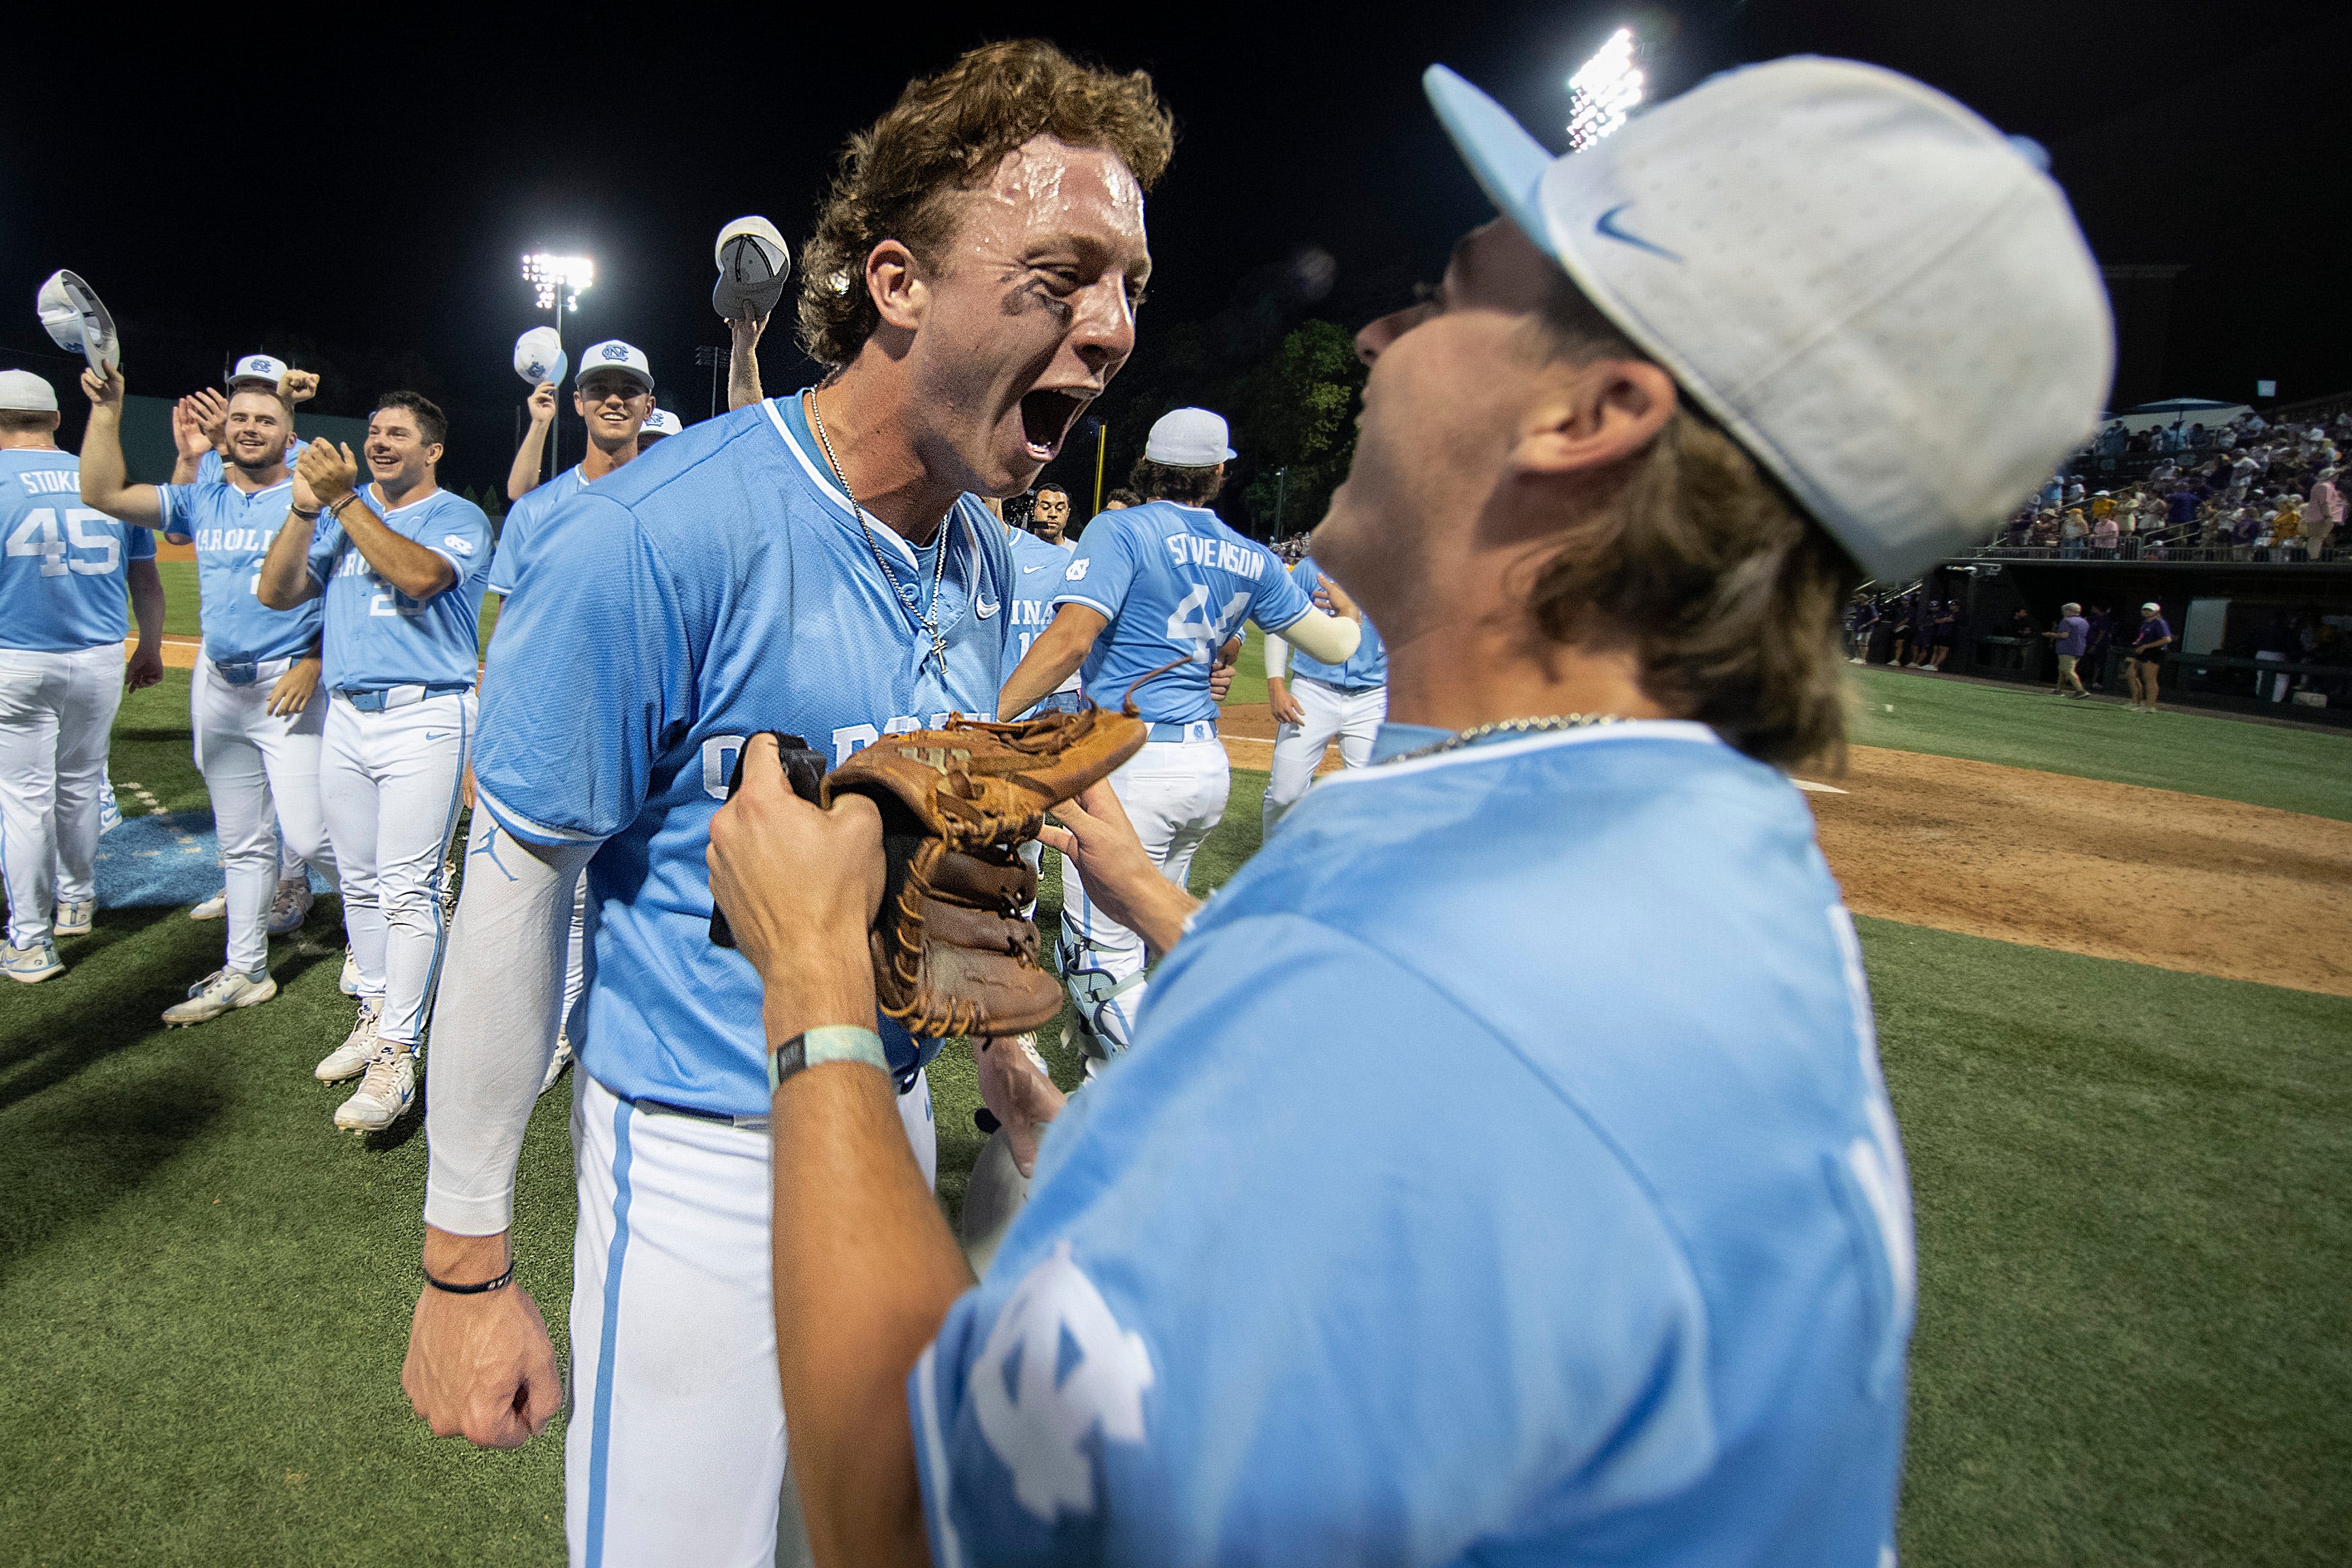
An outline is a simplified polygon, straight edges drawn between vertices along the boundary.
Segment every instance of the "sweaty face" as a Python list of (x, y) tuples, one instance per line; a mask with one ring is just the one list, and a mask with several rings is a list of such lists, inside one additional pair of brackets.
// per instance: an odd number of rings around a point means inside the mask
[(243, 468), (266, 469), (282, 461), (291, 431), (283, 408), (274, 396), (241, 392), (231, 398), (223, 430), (227, 459)]
[(412, 410), (395, 407), (378, 410), (371, 418), (365, 447), (365, 458), (373, 479), (386, 487), (402, 489), (413, 488), (430, 473), (440, 454), (441, 447), (425, 441)]
[(1071, 426), (1127, 360), (1135, 343), (1135, 311), (1150, 268), (1139, 187), (1116, 154), (1039, 137), (1007, 155), (987, 184), (959, 196), (956, 227), (937, 265), (926, 274), (923, 314), (908, 352), (918, 408), (928, 424), (917, 437), (929, 466), (957, 474), (966, 489), (994, 498), (1018, 494), (1058, 451)]
[(1441, 284), (1428, 300), (1373, 321), (1357, 335), (1359, 354), (1370, 366), (1351, 468), (1313, 538), (1316, 559), (1381, 622), (1381, 605), (1412, 590), (1438, 537), (1470, 526), (1502, 475), (1541, 369), (1527, 352), (1524, 333), (1549, 297), (1554, 266), (1508, 222), (1498, 219), (1473, 231), (1457, 243)]
[(610, 451), (634, 443), (653, 405), (652, 396), (635, 378), (610, 369), (598, 369), (580, 377), (575, 388), (575, 407), (583, 418), (593, 439)]

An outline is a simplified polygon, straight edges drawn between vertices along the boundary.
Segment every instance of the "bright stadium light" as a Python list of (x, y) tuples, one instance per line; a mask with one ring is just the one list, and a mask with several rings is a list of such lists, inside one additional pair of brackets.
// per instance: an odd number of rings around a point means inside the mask
[(1630, 27), (1619, 27), (1597, 53), (1568, 79), (1571, 94), (1571, 117), (1568, 126), (1571, 152), (1580, 151), (1621, 128), (1644, 96), (1644, 74), (1633, 65), (1636, 41)]
[(560, 256), (543, 252), (526, 255), (522, 258), (522, 277), (536, 288), (538, 309), (555, 310), (558, 294), (563, 296), (563, 307), (576, 312), (580, 295), (594, 282), (594, 264), (590, 258)]

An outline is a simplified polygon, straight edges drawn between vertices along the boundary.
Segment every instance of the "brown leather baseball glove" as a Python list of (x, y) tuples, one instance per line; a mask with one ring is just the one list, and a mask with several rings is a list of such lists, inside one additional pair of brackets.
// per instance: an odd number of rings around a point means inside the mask
[(883, 900), (870, 938), (880, 1008), (916, 1035), (996, 1037), (1024, 1033), (1051, 1021), (1062, 1005), (1061, 984), (1038, 963), (1038, 931), (1021, 911), (1035, 899), (1036, 877), (1017, 850), (1037, 836), (1046, 807), (1068, 799), (1133, 756), (1145, 743), (1149, 726), (1135, 717), (1091, 708), (1011, 723), (976, 722), (951, 716), (943, 729), (886, 736), (856, 752), (824, 778), (821, 805), (850, 791), (873, 797), (882, 813), (887, 872)]

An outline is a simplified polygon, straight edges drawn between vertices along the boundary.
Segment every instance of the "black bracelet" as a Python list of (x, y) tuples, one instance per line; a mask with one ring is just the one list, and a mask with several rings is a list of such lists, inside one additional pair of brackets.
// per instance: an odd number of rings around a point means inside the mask
[(510, 1258), (505, 1270), (499, 1275), (488, 1280), (476, 1283), (459, 1284), (446, 1282), (434, 1277), (429, 1271), (422, 1271), (426, 1284), (436, 1289), (447, 1293), (460, 1295), (477, 1295), (495, 1291), (511, 1284), (514, 1273), (514, 1266)]
[(297, 505), (289, 507), (294, 515), (308, 521), (315, 522), (323, 509), (313, 509), (307, 511)]

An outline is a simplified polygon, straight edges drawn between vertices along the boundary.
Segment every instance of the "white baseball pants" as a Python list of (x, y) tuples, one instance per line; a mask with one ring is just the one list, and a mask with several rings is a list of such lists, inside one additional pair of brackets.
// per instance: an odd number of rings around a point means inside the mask
[[(769, 1130), (645, 1110), (575, 1070), (572, 1130), (579, 1202), (570, 1322), (572, 1413), (565, 1440), (565, 1529), (572, 1568), (761, 1568), (809, 1561), (796, 1508), (780, 1511), (788, 1447), (776, 1361), (772, 1282), (772, 1146)], [(935, 1179), (936, 1157), (928, 1081), (921, 1076), (898, 1103), (927, 1183)], [(794, 1539), (779, 1540), (780, 1520)]]
[(458, 818), (462, 774), (474, 731), (477, 699), (471, 691), (428, 697), (406, 706), (364, 712), (338, 694), (325, 718), (319, 794), (340, 882), (345, 921), (363, 999), (380, 999), (379, 1038), (416, 1050), (443, 938), (440, 895), (445, 854)]
[[(1230, 765), (1221, 742), (1213, 734), (1197, 740), (1152, 742), (1110, 775), (1110, 781), (1146, 850), (1170, 881), (1185, 886), (1193, 855), (1221, 820), (1230, 790)], [(1146, 988), (1147, 949), (1140, 936), (1097, 911), (1087, 899), (1076, 867), (1066, 856), (1063, 862), (1064, 918), (1060, 947), (1063, 971), (1074, 1001), (1095, 1033), (1113, 1053), (1131, 1046)]]
[(238, 686), (221, 679), (209, 658), (198, 657), (190, 689), (195, 758), (211, 799), (226, 889), (226, 966), (255, 974), (268, 967), (268, 921), (286, 858), (319, 868), (331, 881), (336, 875), (320, 796), (321, 743), (331, 699), (321, 691), (301, 713), (276, 717), (268, 712), (268, 695), (289, 661), (265, 662), (253, 683)]
[(1288, 688), (1305, 714), (1303, 723), (1279, 725), (1270, 775), (1262, 807), (1262, 827), (1266, 833), (1307, 789), (1333, 739), (1339, 740), (1343, 764), (1349, 769), (1368, 766), (1386, 709), (1385, 686), (1351, 693), (1308, 677), (1292, 677)]
[(23, 947), (51, 938), (56, 901), (94, 899), (94, 869), (110, 728), (123, 695), (125, 655), (120, 644), (110, 643), (71, 653), (0, 648), (0, 870), (9, 903), (8, 941)]

